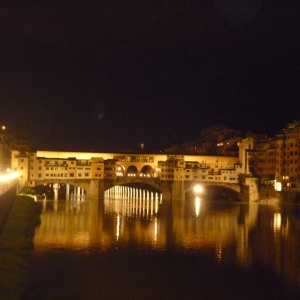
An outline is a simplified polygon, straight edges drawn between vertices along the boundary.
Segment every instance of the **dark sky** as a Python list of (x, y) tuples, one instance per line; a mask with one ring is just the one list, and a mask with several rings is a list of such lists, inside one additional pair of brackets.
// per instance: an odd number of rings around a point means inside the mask
[(143, 141), (146, 150), (160, 149), (169, 144), (196, 138), (200, 133), (201, 129), (219, 123), (245, 131), (277, 133), (289, 122), (300, 117), (300, 0), (235, 0), (153, 1), (133, 0), (129, 1), (113, 0), (17, 1), (1, 1), (0, 8), (1, 27), (0, 36), (0, 121), (29, 141), (31, 149), (49, 150), (108, 151), (134, 148)]

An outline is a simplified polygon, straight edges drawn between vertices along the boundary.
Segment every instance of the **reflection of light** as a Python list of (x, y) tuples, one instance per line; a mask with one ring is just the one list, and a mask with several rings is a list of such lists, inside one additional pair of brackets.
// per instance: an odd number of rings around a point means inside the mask
[(274, 228), (274, 231), (278, 231), (281, 227), (281, 214), (279, 213), (275, 213), (274, 216), (274, 226), (273, 224)]
[(198, 216), (200, 212), (200, 199), (201, 198), (197, 197), (195, 199), (195, 210), (196, 216)]
[(156, 244), (157, 241), (158, 227), (157, 217), (155, 217), (154, 226), (154, 240)]
[(218, 261), (220, 262), (222, 259), (222, 246), (221, 242), (220, 242), (217, 247), (217, 252), (216, 250), (217, 254), (216, 252), (217, 258)]
[(158, 212), (159, 205), (161, 200), (161, 194), (143, 190), (144, 189), (138, 189), (125, 186), (115, 186), (105, 192), (105, 212), (113, 212), (117, 214), (128, 216), (141, 216), (145, 217), (150, 218)]
[(118, 214), (117, 217), (117, 227), (116, 236), (118, 240), (120, 233), (120, 214)]
[(42, 205), (43, 208), (42, 209), (44, 213), (46, 211), (46, 207), (47, 201), (46, 196), (43, 200)]
[(197, 184), (197, 185), (194, 186), (194, 192), (197, 193), (201, 193), (203, 190), (202, 186)]
[(159, 197), (157, 192), (156, 194), (155, 201), (155, 213), (159, 212), (158, 211), (158, 201)]

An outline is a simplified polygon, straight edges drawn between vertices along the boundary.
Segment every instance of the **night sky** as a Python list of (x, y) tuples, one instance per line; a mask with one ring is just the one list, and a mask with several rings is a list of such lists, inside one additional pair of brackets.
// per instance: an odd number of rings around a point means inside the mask
[(0, 122), (28, 141), (32, 150), (116, 151), (137, 148), (142, 141), (145, 145), (144, 151), (157, 151), (171, 144), (193, 139), (200, 135), (201, 129), (219, 123), (239, 130), (273, 134), (277, 133), (289, 122), (300, 117), (300, 0), (215, 0), (171, 1), (115, 0), (18, 1), (10, 0), (0, 4), (1, 29), (0, 34)]

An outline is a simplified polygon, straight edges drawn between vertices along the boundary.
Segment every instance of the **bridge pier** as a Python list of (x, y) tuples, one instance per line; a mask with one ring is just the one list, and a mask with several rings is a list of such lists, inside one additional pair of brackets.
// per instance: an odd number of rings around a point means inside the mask
[(184, 201), (185, 199), (185, 190), (184, 181), (174, 181), (172, 187), (172, 200), (179, 200)]
[(241, 186), (241, 200), (247, 202), (253, 202), (259, 200), (260, 198), (258, 183), (258, 178), (250, 177), (244, 177)]
[(185, 190), (184, 181), (173, 181), (171, 182), (165, 182), (161, 183), (161, 186), (160, 186), (162, 194), (162, 198), (164, 202), (172, 202), (172, 200), (179, 200), (184, 201), (185, 197)]
[(90, 185), (88, 190), (87, 191), (87, 197), (89, 197), (91, 199), (95, 199), (104, 200), (104, 180), (96, 179), (98, 180), (94, 179), (96, 180), (90, 180)]
[(70, 199), (70, 184), (67, 183), (66, 186), (66, 200), (69, 201)]

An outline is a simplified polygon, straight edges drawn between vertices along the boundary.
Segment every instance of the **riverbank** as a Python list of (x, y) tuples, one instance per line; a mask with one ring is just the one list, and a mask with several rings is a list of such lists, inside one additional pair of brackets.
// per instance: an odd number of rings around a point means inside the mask
[(31, 196), (16, 196), (13, 206), (0, 236), (0, 299), (23, 299), (29, 297), (30, 283), (29, 269), (33, 251), (33, 240), (35, 229), (40, 223), (40, 217), (41, 209)]

